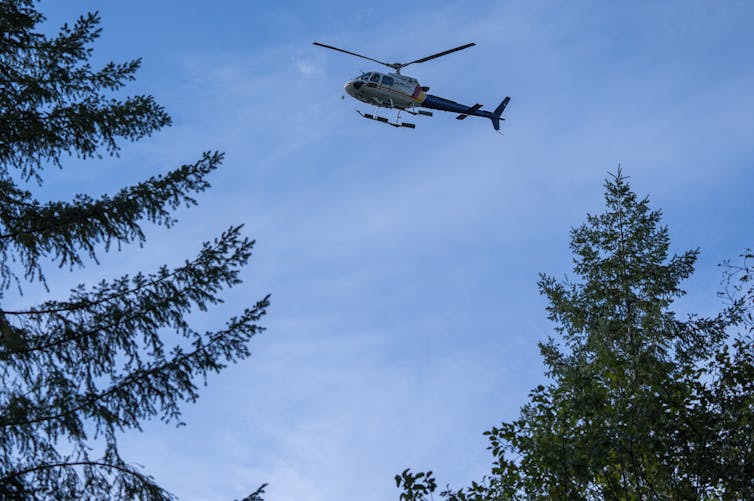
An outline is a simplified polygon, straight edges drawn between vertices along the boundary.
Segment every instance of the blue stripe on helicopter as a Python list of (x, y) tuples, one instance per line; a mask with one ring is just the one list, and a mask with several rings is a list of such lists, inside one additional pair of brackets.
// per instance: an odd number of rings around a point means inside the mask
[(473, 107), (465, 105), (443, 98), (433, 95), (428, 94), (424, 100), (420, 105), (422, 107), (457, 113), (464, 114), (468, 113), (469, 114), (486, 117), (491, 116), (490, 112), (483, 111), (479, 111)]

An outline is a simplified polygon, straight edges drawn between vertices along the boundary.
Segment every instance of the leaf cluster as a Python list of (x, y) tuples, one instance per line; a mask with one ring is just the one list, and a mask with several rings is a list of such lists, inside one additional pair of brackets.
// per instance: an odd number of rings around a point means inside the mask
[(408, 468), (394, 477), (397, 487), (403, 490), (399, 498), (402, 501), (427, 501), (437, 487), (434, 477), (432, 475), (432, 471), (414, 473)]

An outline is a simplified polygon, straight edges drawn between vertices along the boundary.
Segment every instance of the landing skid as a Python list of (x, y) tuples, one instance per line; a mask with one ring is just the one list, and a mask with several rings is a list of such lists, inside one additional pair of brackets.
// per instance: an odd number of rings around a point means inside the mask
[(401, 122), (398, 121), (399, 116), (397, 117), (395, 122), (391, 122), (388, 118), (363, 112), (356, 110), (358, 114), (365, 118), (373, 120), (390, 125), (394, 127), (402, 127), (414, 129), (417, 126), (413, 123)]
[(418, 115), (432, 117), (433, 113), (429, 111), (420, 110), (414, 111), (408, 109), (404, 109), (401, 111), (414, 115)]

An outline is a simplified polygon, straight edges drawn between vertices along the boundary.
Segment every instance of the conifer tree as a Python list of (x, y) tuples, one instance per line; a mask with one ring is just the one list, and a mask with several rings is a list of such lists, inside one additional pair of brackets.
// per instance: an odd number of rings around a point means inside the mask
[(538, 286), (549, 301), (548, 314), (561, 340), (551, 338), (540, 347), (551, 383), (532, 390), (530, 403), (523, 407), (520, 419), (490, 431), (494, 454), (499, 458), (500, 485), (506, 494), (565, 499), (686, 499), (702, 497), (709, 486), (697, 480), (688, 461), (688, 443), (697, 441), (688, 409), (695, 399), (696, 366), (714, 354), (726, 335), (725, 330), (732, 321), (730, 315), (679, 320), (670, 307), (683, 293), (681, 282), (692, 274), (698, 250), (670, 257), (668, 228), (660, 225), (661, 212), (650, 209), (648, 199), (639, 199), (620, 172), (605, 183), (605, 213), (587, 216), (587, 222), (572, 231), (571, 245), (577, 282), (560, 282), (549, 276), (542, 276)]
[(39, 25), (44, 19), (32, 0), (3, 0), (0, 4), (0, 320), (0, 499), (163, 499), (171, 497), (148, 474), (126, 462), (119, 454), (118, 436), (126, 430), (139, 429), (146, 419), (158, 418), (168, 423), (180, 423), (181, 403), (196, 401), (199, 381), (250, 354), (248, 340), (262, 329), (258, 323), (268, 304), (266, 296), (211, 332), (193, 329), (187, 315), (220, 302), (220, 291), (240, 283), (238, 272), (249, 260), (253, 242), (242, 235), (240, 226), (231, 226), (213, 241), (204, 243), (195, 256), (174, 267), (162, 267), (150, 273), (139, 272), (75, 288), (68, 297), (22, 308), (3, 308), (3, 298), (31, 283), (45, 283), (45, 266), (54, 265), (76, 269), (96, 263), (97, 252), (144, 241), (143, 223), (171, 227), (175, 221), (171, 214), (179, 206), (196, 204), (193, 196), (209, 187), (207, 176), (221, 164), (223, 154), (207, 151), (197, 161), (102, 197), (81, 194), (68, 201), (39, 202), (32, 190), (44, 182), (45, 168), (63, 168), (67, 158), (97, 159), (102, 154), (117, 154), (121, 141), (137, 141), (170, 124), (170, 118), (150, 95), (116, 99), (113, 93), (134, 78), (140, 60), (109, 64), (95, 70), (89, 63), (92, 47), (100, 32), (98, 14), (88, 13), (50, 37), (40, 32)]
[[(440, 494), (449, 501), (479, 501), (525, 499), (601, 500), (606, 499), (748, 499), (752, 495), (751, 426), (744, 418), (752, 417), (754, 381), (752, 350), (737, 350), (735, 356), (725, 356), (728, 329), (740, 322), (741, 302), (736, 300), (716, 316), (705, 318), (694, 315), (681, 321), (672, 310), (673, 302), (684, 294), (680, 283), (691, 275), (699, 251), (694, 250), (670, 257), (668, 229), (661, 225), (661, 212), (650, 208), (648, 200), (638, 198), (620, 171), (605, 182), (605, 213), (587, 216), (586, 223), (572, 230), (570, 247), (574, 255), (574, 280), (540, 276), (539, 291), (549, 299), (548, 314), (557, 334), (539, 345), (550, 382), (533, 389), (517, 420), (504, 423), (486, 432), (495, 461), (490, 476), (466, 489), (445, 491)], [(405, 487), (413, 474), (405, 472), (396, 481)]]

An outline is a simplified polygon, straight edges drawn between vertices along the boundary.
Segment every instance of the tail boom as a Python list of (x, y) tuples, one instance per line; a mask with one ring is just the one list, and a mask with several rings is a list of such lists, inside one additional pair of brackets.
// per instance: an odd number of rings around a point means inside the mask
[(500, 121), (505, 119), (500, 117), (511, 99), (507, 96), (493, 112), (481, 110), (482, 105), (478, 104), (471, 106), (464, 105), (441, 97), (428, 94), (419, 106), (426, 108), (450, 112), (459, 114), (456, 118), (461, 120), (469, 116), (476, 116), (488, 118), (492, 121), (493, 129), (500, 130)]

